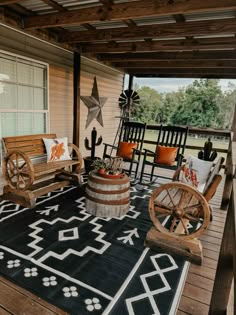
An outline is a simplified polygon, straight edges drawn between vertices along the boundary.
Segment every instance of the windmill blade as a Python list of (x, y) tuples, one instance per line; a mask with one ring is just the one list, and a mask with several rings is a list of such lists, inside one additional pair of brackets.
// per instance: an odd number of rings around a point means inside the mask
[(120, 108), (125, 109), (125, 108), (128, 104), (131, 105), (138, 105), (140, 100), (140, 98), (137, 92), (132, 90), (126, 90), (121, 93), (119, 98), (118, 100)]

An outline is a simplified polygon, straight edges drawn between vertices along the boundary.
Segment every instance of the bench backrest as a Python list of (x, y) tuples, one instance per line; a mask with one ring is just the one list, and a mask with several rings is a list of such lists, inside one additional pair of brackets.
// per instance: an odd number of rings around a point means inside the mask
[(18, 136), (8, 137), (2, 137), (3, 147), (5, 154), (9, 153), (14, 150), (16, 150), (20, 151), (24, 153), (29, 157), (38, 157), (42, 156), (46, 154), (44, 143), (42, 139), (43, 138), (56, 138), (56, 134), (37, 134), (33, 135)]

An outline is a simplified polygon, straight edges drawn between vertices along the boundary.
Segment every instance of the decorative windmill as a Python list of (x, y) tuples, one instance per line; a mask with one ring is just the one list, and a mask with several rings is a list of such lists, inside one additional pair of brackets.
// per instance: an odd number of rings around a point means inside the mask
[(120, 121), (116, 134), (113, 145), (116, 145), (116, 142), (120, 133), (121, 127), (122, 129), (122, 124), (124, 120), (129, 120), (130, 116), (130, 112), (133, 106), (138, 105), (140, 102), (140, 98), (137, 92), (132, 90), (124, 90), (120, 95), (118, 100), (119, 106), (121, 110), (121, 114)]
[(124, 90), (120, 95), (119, 100), (118, 98), (119, 105), (122, 111), (122, 117), (124, 117), (129, 118), (130, 114), (130, 111), (132, 107), (139, 104), (140, 100), (140, 98), (137, 92), (132, 90)]

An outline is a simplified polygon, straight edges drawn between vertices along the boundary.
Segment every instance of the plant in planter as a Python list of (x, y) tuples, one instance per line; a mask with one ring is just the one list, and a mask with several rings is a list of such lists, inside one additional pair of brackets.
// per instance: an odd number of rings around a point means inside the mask
[(104, 177), (108, 177), (110, 176), (112, 178), (123, 176), (122, 165), (123, 159), (119, 157), (112, 157), (114, 158), (110, 158), (102, 160), (103, 159), (98, 160), (94, 160), (92, 164), (93, 169), (96, 170), (98, 174)]
[(100, 158), (95, 156), (95, 150), (96, 146), (99, 146), (102, 142), (102, 136), (100, 136), (97, 140), (97, 132), (95, 127), (93, 127), (93, 129), (91, 132), (91, 146), (89, 145), (89, 141), (87, 137), (85, 138), (84, 143), (86, 149), (90, 151), (91, 151), (91, 155), (86, 157), (84, 157), (85, 169), (87, 175), (92, 169), (92, 163), (96, 160), (100, 159)]
[(98, 159), (97, 159), (93, 161), (91, 166), (92, 166), (93, 169), (99, 171), (99, 172), (103, 172), (105, 173), (107, 169), (108, 169), (110, 164), (108, 160)]

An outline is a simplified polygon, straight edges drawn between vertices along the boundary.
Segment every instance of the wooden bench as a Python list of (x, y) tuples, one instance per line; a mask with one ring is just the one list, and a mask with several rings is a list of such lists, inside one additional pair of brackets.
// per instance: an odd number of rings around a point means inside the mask
[(2, 199), (12, 201), (31, 208), (35, 206), (36, 198), (54, 190), (65, 186), (71, 183), (78, 184), (80, 183), (80, 177), (79, 172), (82, 165), (82, 159), (80, 151), (74, 144), (69, 143), (68, 145), (69, 153), (72, 159), (70, 160), (47, 162), (46, 149), (42, 138), (57, 138), (55, 134), (38, 134), (34, 135), (7, 137), (2, 138), (3, 148), (5, 154), (2, 166), (2, 173), (6, 183), (3, 189)]

